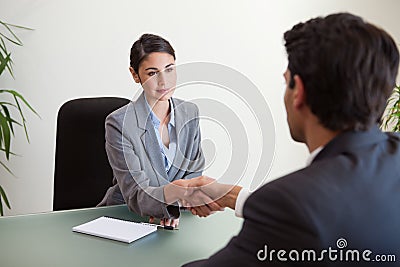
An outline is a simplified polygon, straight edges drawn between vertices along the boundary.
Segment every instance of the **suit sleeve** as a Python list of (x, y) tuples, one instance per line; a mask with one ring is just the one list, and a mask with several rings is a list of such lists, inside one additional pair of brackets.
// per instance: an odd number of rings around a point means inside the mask
[(113, 174), (116, 179), (122, 195), (130, 210), (142, 216), (153, 216), (159, 218), (171, 218), (175, 217), (170, 214), (164, 201), (164, 186), (154, 187), (149, 185), (150, 181), (143, 171), (137, 154), (132, 144), (129, 140), (123, 133), (122, 128), (122, 124), (119, 120), (112, 116), (108, 116), (105, 123), (106, 133), (106, 150), (109, 162), (113, 170)]
[(307, 244), (312, 244), (312, 233), (302, 210), (298, 203), (290, 194), (278, 187), (273, 186), (267, 184), (263, 187), (252, 194), (248, 199), (245, 204), (243, 213), (245, 220), (241, 230), (239, 234), (230, 240), (226, 247), (216, 253), (206, 260), (190, 263), (184, 266), (287, 266), (287, 262), (279, 261), (276, 257), (276, 253), (272, 261), (263, 258), (265, 253), (263, 251), (267, 245), (268, 251), (275, 250), (303, 247)]

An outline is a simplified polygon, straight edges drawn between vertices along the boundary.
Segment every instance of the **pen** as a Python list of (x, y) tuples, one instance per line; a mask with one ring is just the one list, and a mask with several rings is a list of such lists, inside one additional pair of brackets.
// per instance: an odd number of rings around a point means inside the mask
[(180, 229), (172, 226), (164, 226), (157, 224), (153, 224), (149, 223), (141, 222), (141, 224), (146, 225), (153, 226), (157, 226), (155, 227), (167, 230), (178, 230)]

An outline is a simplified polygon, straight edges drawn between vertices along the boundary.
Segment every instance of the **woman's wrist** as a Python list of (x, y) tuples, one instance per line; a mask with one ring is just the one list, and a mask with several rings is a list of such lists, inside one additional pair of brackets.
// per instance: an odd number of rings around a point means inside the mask
[(168, 184), (163, 187), (164, 194), (164, 199), (166, 204), (170, 204), (176, 201), (175, 199), (176, 197), (173, 191), (174, 191), (171, 185), (172, 184)]
[(164, 186), (164, 199), (167, 204), (171, 204), (179, 200), (183, 196), (185, 188), (174, 181)]

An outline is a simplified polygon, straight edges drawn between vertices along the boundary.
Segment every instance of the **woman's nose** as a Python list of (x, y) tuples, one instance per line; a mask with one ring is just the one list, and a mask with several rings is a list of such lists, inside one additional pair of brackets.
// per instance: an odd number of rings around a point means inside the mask
[(158, 73), (157, 76), (158, 85), (160, 86), (164, 86), (166, 84), (166, 80), (165, 73), (162, 71)]

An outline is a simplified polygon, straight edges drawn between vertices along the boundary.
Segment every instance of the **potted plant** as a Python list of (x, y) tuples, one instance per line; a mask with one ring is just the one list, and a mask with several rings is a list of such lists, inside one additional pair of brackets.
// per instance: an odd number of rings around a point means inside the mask
[(400, 85), (398, 85), (394, 88), (392, 96), (389, 98), (388, 102), (388, 106), (387, 113), (384, 118), (382, 126), (383, 129), (395, 132), (400, 132)]
[[(5, 158), (8, 162), (10, 159), (10, 155), (16, 155), (11, 152), (11, 142), (14, 136), (14, 130), (15, 126), (23, 127), (27, 141), (29, 142), (29, 139), (26, 126), (26, 121), (21, 108), (22, 104), (26, 106), (34, 113), (38, 115), (36, 112), (24, 98), (24, 97), (15, 90), (7, 88), (0, 88), (0, 153), (4, 153)], [(11, 55), (6, 46), (6, 42), (11, 43), (15, 45), (22, 46), (22, 42), (13, 31), (12, 28), (17, 28), (31, 30), (31, 29), (6, 23), (0, 20), (0, 77), (4, 77), (7, 72), (14, 78)], [(5, 190), (0, 186), (0, 216), (3, 216), (3, 202), (9, 208), (11, 208)], [(0, 159), (0, 164), (8, 173), (12, 174), (12, 171), (7, 166), (4, 160)], [(16, 112), (20, 118), (19, 121), (12, 114)], [(11, 101), (6, 99), (12, 99)]]

